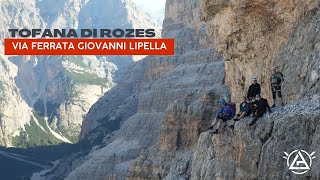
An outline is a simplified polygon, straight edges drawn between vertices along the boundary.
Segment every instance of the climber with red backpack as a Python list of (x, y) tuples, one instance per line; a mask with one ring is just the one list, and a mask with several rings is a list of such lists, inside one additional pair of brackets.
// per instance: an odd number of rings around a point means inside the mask
[[(224, 122), (225, 122), (232, 119), (235, 115), (235, 107), (232, 105), (226, 102), (225, 99), (220, 99), (219, 104), (221, 104), (221, 107), (217, 114), (217, 115), (211, 125), (208, 129), (213, 129), (220, 119)], [(217, 134), (218, 132), (218, 128), (219, 130), (220, 126), (216, 128), (216, 130), (212, 133)]]

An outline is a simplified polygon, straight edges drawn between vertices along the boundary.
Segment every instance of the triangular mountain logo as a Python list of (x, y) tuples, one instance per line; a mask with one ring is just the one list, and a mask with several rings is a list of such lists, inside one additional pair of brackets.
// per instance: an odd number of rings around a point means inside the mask
[(285, 156), (282, 157), (287, 160), (287, 165), (289, 169), (292, 173), (301, 175), (302, 174), (306, 173), (311, 169), (312, 163), (312, 159), (315, 159), (315, 152), (313, 152), (310, 154), (307, 152), (303, 150), (295, 150), (289, 154), (286, 152), (284, 152)]
[(289, 168), (291, 170), (310, 170), (310, 168), (304, 157), (301, 152), (302, 151), (298, 151), (298, 153), (296, 155)]

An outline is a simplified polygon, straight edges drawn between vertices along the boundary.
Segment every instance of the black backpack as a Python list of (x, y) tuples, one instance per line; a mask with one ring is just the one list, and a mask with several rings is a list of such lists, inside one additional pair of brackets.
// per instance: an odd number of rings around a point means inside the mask
[(281, 72), (277, 72), (276, 74), (272, 75), (272, 79), (271, 77), (272, 81), (271, 79), (272, 83), (273, 84), (281, 84), (283, 80), (284, 76)]
[(284, 76), (281, 72), (277, 72), (277, 84), (281, 84), (284, 78)]

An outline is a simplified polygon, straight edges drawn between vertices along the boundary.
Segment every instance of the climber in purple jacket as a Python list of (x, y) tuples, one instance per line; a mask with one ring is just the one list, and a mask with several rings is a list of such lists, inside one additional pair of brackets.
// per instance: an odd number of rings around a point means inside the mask
[[(219, 119), (220, 119), (224, 122), (231, 119), (235, 116), (235, 111), (232, 105), (227, 103), (225, 100), (226, 99), (220, 99), (219, 104), (221, 104), (222, 105), (213, 122), (209, 128), (209, 129), (213, 129), (216, 124), (218, 123)], [(217, 134), (218, 130), (220, 127), (220, 126), (212, 133)]]

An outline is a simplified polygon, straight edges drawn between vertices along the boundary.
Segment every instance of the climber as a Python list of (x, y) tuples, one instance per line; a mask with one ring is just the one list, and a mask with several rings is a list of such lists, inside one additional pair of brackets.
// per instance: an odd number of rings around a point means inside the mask
[(284, 105), (281, 91), (284, 80), (284, 77), (282, 73), (278, 71), (277, 71), (275, 67), (272, 67), (272, 74), (270, 79), (272, 92), (273, 98), (273, 103), (272, 108), (276, 107), (275, 102), (276, 104), (276, 97), (277, 93), (279, 98), (280, 98), (281, 104), (283, 107)]
[(251, 111), (250, 107), (250, 103), (248, 102), (247, 97), (243, 97), (242, 102), (240, 104), (240, 110), (238, 114), (234, 117), (234, 121), (237, 121), (249, 115), (250, 115)]
[(259, 83), (257, 83), (257, 78), (255, 77), (252, 78), (252, 83), (249, 87), (248, 94), (247, 92), (247, 97), (249, 100), (253, 100), (256, 96), (256, 95), (261, 93), (261, 88)]
[[(232, 119), (235, 115), (235, 111), (231, 104), (228, 103), (224, 100), (226, 99), (220, 99), (219, 104), (221, 104), (221, 107), (217, 115), (211, 125), (208, 129), (213, 129), (218, 122), (220, 118), (223, 122), (225, 122)], [(218, 132), (218, 128), (219, 130), (220, 126), (216, 128), (216, 130), (212, 133), (217, 134)]]
[(249, 126), (251, 126), (255, 124), (255, 123), (258, 119), (259, 118), (263, 116), (268, 109), (269, 113), (271, 113), (271, 109), (269, 105), (267, 100), (263, 98), (262, 98), (260, 94), (257, 94), (255, 99), (257, 100), (252, 103), (255, 108), (254, 107), (253, 115), (253, 119), (250, 123)]

